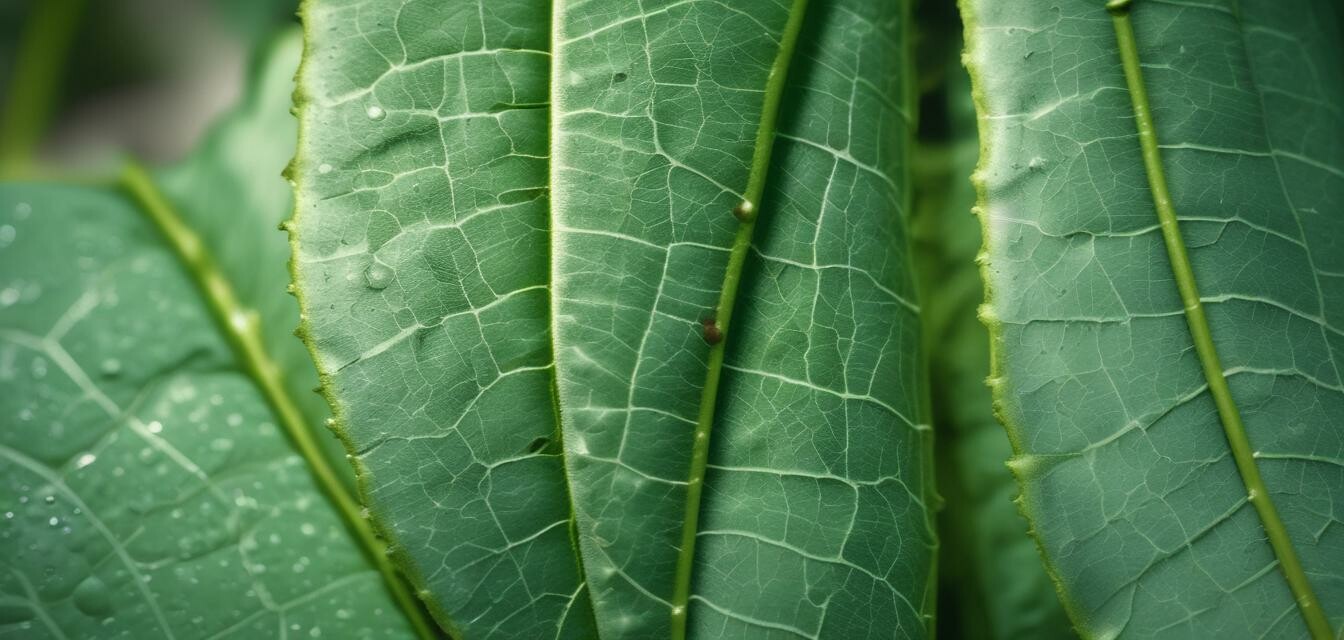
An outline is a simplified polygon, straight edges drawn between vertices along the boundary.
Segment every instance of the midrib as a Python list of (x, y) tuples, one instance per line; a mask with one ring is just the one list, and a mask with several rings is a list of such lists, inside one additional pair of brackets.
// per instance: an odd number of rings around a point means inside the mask
[(1196, 351), (1237, 468), (1247, 491), (1247, 499), (1255, 508), (1306, 626), (1315, 640), (1327, 640), (1333, 637), (1333, 632), (1257, 466), (1241, 415), (1230, 391), (1203, 307), (1166, 181), (1154, 124), (1142, 75), (1135, 33), (1129, 16), (1132, 0), (1112, 0), (1105, 5), (1112, 17), (1121, 61), (1135, 116), (1143, 160), (1161, 231)]
[(694, 431), (681, 543), (678, 555), (671, 606), (671, 637), (675, 640), (686, 638), (688, 608), (694, 565), (699, 513), (720, 380), (737, 292), (757, 220), (769, 170), (777, 121), (787, 75), (801, 29), (808, 0), (792, 0), (789, 15), (782, 34), (778, 51), (767, 76), (760, 119), (754, 143), (753, 155), (743, 199), (731, 213), (738, 218), (739, 223), (725, 271), (723, 286), (712, 318), (706, 321), (705, 337), (711, 343), (697, 421)]
[(255, 312), (241, 303), (227, 278), (216, 266), (203, 241), (187, 224), (155, 185), (152, 176), (133, 163), (123, 170), (119, 185), (159, 231), (199, 290), (213, 320), (224, 335), (233, 353), (278, 419), (287, 436), (305, 462), (319, 489), (334, 506), (348, 530), (354, 535), (367, 559), (379, 572), (387, 589), (418, 636), (423, 639), (437, 638), (438, 634), (404, 581), (392, 565), (384, 544), (361, 513), (361, 508), (321, 452), (308, 423), (283, 385), (279, 368), (266, 351)]

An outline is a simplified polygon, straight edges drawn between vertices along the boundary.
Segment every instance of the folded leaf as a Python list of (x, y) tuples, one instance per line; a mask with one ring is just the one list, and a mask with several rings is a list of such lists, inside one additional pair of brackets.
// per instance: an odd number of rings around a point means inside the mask
[(1115, 2), (1073, 1), (1049, 3), (963, 1), (985, 153), (978, 171), (986, 238), (987, 320), (994, 334), (994, 397), (1018, 451), (1013, 467), (1023, 485), (1025, 508), (1079, 630), (1100, 637), (1328, 637), (1344, 625), (1344, 432), (1339, 427), (1344, 411), (1344, 165), (1344, 40), (1337, 3), (1321, 0), (1283, 2)]
[(928, 593), (934, 539), (917, 315), (902, 216), (908, 207), (909, 81), (906, 3), (768, 2), (745, 9), (718, 2), (557, 2), (550, 13), (529, 2), (347, 3), (315, 0), (304, 11), (310, 45), (301, 76), (295, 273), (311, 342), (345, 437), (354, 449), (371, 511), (443, 624), (467, 637), (874, 637), (923, 635), (933, 603)]

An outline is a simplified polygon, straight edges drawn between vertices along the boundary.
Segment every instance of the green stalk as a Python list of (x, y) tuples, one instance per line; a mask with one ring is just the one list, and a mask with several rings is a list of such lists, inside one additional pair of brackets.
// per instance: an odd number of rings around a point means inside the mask
[(691, 586), (701, 499), (708, 460), (710, 435), (712, 430), (727, 336), (744, 265), (751, 243), (768, 174), (778, 116), (787, 74), (801, 29), (808, 0), (793, 0), (777, 54), (767, 78), (761, 117), (756, 136), (753, 156), (743, 200), (732, 211), (739, 224), (726, 269), (720, 296), (713, 318), (706, 321), (705, 336), (711, 343), (697, 424), (694, 432), (681, 545), (676, 569), (671, 616), (671, 637), (675, 640), (685, 640), (687, 628), (687, 612)]
[(320, 450), (312, 429), (284, 387), (278, 366), (272, 361), (265, 348), (256, 313), (243, 305), (224, 276), (216, 267), (200, 237), (186, 225), (143, 168), (130, 163), (123, 171), (120, 180), (122, 188), (136, 201), (167, 240), (200, 289), (213, 316), (239, 361), (255, 383), (305, 462), (321, 490), (336, 507), (342, 518), (382, 577), (386, 587), (405, 614), (419, 638), (428, 640), (439, 637), (417, 601), (389, 559), (384, 542), (377, 537), (358, 504)]
[(9, 98), (0, 115), (0, 178), (11, 179), (19, 176), (25, 171), (50, 119), (55, 95), (60, 81), (72, 38), (84, 5), (84, 0), (43, 0), (34, 4), (20, 39), (8, 92)]
[(1290, 538), (1261, 476), (1241, 416), (1230, 391), (1201, 301), (1164, 174), (1155, 127), (1142, 76), (1135, 34), (1129, 14), (1133, 0), (1112, 0), (1105, 5), (1112, 17), (1127, 85), (1130, 93), (1145, 167), (1164, 241), (1197, 353), (1236, 465), (1248, 493), (1248, 499), (1256, 509), (1271, 546), (1311, 636), (1316, 640), (1329, 640), (1334, 634), (1307, 577)]

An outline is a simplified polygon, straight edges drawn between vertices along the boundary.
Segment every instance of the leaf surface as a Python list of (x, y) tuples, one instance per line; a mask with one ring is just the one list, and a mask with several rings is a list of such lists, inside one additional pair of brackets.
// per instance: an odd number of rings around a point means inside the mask
[[(898, 3), (820, 2), (809, 6), (782, 103), (759, 231), (748, 257), (723, 370), (700, 517), (694, 584), (689, 613), (695, 638), (770, 633), (855, 638), (874, 633), (920, 634), (932, 533), (926, 508), (917, 358), (918, 320), (901, 217), (906, 207), (906, 149), (910, 118), (904, 12)], [(561, 4), (553, 106), (554, 320), (560, 399), (582, 551), (602, 631), (611, 636), (658, 634), (671, 608), (695, 432), (708, 350), (700, 323), (715, 310), (737, 222), (731, 213), (746, 191), (765, 86), (790, 12), (786, 3), (761, 3), (748, 13), (720, 3), (690, 2), (655, 9), (622, 3)]]
[[(135, 173), (131, 189), (10, 184), (0, 190), (0, 422), (0, 501), (5, 511), (0, 530), (6, 552), (0, 566), (0, 624), (23, 637), (281, 637), (292, 635), (406, 638), (414, 634), (378, 572), (286, 433), (287, 425), (250, 358), (244, 358), (222, 328), (244, 326), (259, 344), (278, 336), (273, 324), (289, 325), (294, 309), (274, 271), (245, 267), (277, 258), (274, 225), (286, 212), (288, 198), (276, 171), (289, 151), (283, 137), (269, 145), (249, 146), (259, 179), (236, 179), (244, 163), (225, 161), (218, 150), (234, 144), (292, 133), (292, 125), (269, 114), (283, 112), (300, 42), (291, 34), (268, 55), (249, 105), (229, 117), (201, 152), (165, 178), (179, 198), (199, 208), (180, 216), (160, 199), (143, 199), (155, 190), (143, 173)], [(210, 233), (209, 248), (221, 250), (220, 269), (187, 268), (183, 259), (206, 244), (191, 228)], [(280, 365), (266, 355), (262, 369), (285, 375), (302, 374), (300, 359), (284, 360), (286, 345), (275, 339)], [(222, 297), (247, 303), (226, 319), (217, 303)], [(160, 222), (182, 225), (169, 235)], [(267, 193), (265, 178), (281, 184)]]
[[(1308, 583), (1333, 628), (1344, 624), (1344, 468), (1340, 416), (1344, 415), (1344, 216), (1344, 118), (1344, 51), (1337, 3), (1327, 2), (1134, 2), (1130, 11), (1161, 163), (1145, 170), (1136, 120), (1112, 20), (1100, 2), (1008, 3), (973, 0), (963, 3), (985, 151), (979, 168), (990, 300), (986, 315), (995, 336), (994, 388), (998, 411), (1010, 428), (1027, 512), (1076, 625), (1092, 636), (1304, 637), (1312, 606), (1301, 612), (1288, 579)], [(1153, 176), (1166, 176), (1188, 259), (1169, 258), (1155, 209)], [(1177, 279), (1188, 266), (1207, 320), (1180, 298)], [(1266, 540), (1268, 534), (1284, 533), (1303, 570), (1296, 570)], [(1244, 435), (1249, 450), (1234, 456), (1231, 444)], [(1248, 491), (1257, 472), (1267, 490)], [(1211, 336), (1211, 350), (1196, 347), (1201, 336)], [(1229, 404), (1245, 423), (1229, 421)]]
[[(693, 637), (861, 637), (925, 633), (933, 539), (917, 311), (904, 229), (910, 125), (905, 3), (815, 2), (804, 16), (783, 1), (742, 8), (706, 0), (641, 3), (559, 1), (549, 13), (529, 2), (311, 3), (305, 8), (309, 50), (300, 79), (301, 147), (294, 166), (298, 197), (295, 272), (312, 344), (345, 435), (355, 449), (369, 507), (444, 624), (466, 636), (662, 637), (687, 609)], [(740, 226), (732, 211), (745, 195), (753, 165), (765, 182), (758, 228), (730, 305), (739, 319), (724, 335), (723, 367), (713, 366), (703, 324), (719, 305), (729, 253)], [(702, 497), (688, 500), (696, 429), (711, 426)], [(788, 72), (778, 109), (766, 108), (771, 69)], [(803, 26), (796, 51), (782, 46), (791, 16)], [(758, 154), (761, 135), (774, 142), (773, 154)], [(690, 597), (678, 612), (677, 589)], [(721, 380), (706, 392), (710, 370)]]
[(972, 210), (976, 195), (970, 180), (979, 152), (969, 79), (956, 57), (961, 45), (955, 34), (941, 34), (950, 40), (946, 64), (932, 72), (939, 81), (921, 101), (920, 143), (916, 173), (916, 207), (912, 226), (921, 294), (926, 351), (929, 360), (939, 493), (946, 504), (938, 515), (940, 538), (938, 620), (938, 636), (952, 638), (1032, 638), (1040, 640), (1075, 637), (1053, 586), (1042, 566), (1036, 545), (1014, 503), (1017, 487), (1006, 464), (1012, 453), (1009, 440), (993, 414), (989, 387), (985, 386), (990, 361), (988, 332), (975, 316), (985, 291), (974, 260), (982, 238)]
[(468, 637), (592, 637), (592, 615), (570, 536), (570, 516), (551, 389), (547, 280), (547, 95), (549, 12), (535, 2), (450, 3), (309, 3), (304, 10), (309, 49), (300, 73), (300, 149), (292, 167), (297, 189), (294, 273), (314, 354), (338, 413), (338, 428), (353, 450), (369, 510), (392, 542), (398, 561), (422, 590), (440, 622)]

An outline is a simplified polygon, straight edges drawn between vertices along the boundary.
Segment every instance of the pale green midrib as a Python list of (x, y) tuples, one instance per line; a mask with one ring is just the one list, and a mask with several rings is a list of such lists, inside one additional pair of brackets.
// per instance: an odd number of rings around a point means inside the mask
[(8, 99), (0, 116), (0, 178), (11, 179), (21, 176), (30, 168), (33, 154), (50, 119), (52, 103), (63, 74), (63, 67), (86, 0), (44, 0), (33, 4), (16, 52), (7, 93)]
[(199, 289), (210, 313), (234, 353), (276, 416), (322, 492), (336, 508), (343, 522), (359, 543), (364, 555), (380, 574), (385, 586), (418, 636), (425, 640), (438, 637), (433, 624), (426, 619), (410, 590), (390, 562), (383, 541), (378, 538), (362, 514), (362, 509), (323, 456), (314, 438), (312, 429), (283, 385), (279, 368), (267, 353), (261, 336), (258, 316), (239, 301), (226, 277), (219, 271), (202, 240), (182, 219), (143, 168), (129, 163), (121, 174), (120, 185), (161, 233)]
[[(559, 316), (554, 289), (555, 260), (554, 241), (550, 240), (546, 247), (549, 348), (551, 360), (549, 391), (553, 406), (557, 443), (562, 457), (561, 466), (564, 477), (564, 488), (569, 507), (571, 545), (583, 588), (587, 589), (587, 575), (578, 531), (577, 508), (563, 439), (564, 421), (559, 389), (556, 341), (559, 334), (556, 321)], [(554, 149), (556, 130), (555, 105), (560, 104), (557, 94), (560, 58), (557, 43), (563, 42), (562, 27), (566, 0), (552, 0), (549, 29), (549, 65), (547, 78), (549, 102), (547, 112), (547, 211), (548, 239), (554, 237), (554, 230), (553, 185), (558, 184)], [(596, 597), (590, 591), (588, 613), (593, 623), (594, 640), (601, 640), (601, 626), (597, 624)]]
[(1239, 410), (1231, 394), (1199, 295), (1193, 271), (1179, 227), (1179, 223), (1169, 194), (1139, 60), (1136, 38), (1130, 18), (1131, 0), (1112, 0), (1105, 6), (1111, 14), (1122, 64), (1135, 116), (1144, 164), (1163, 238), (1183, 305), (1192, 339), (1236, 465), (1248, 493), (1248, 501), (1253, 504), (1308, 630), (1316, 640), (1329, 640), (1333, 633), (1259, 471)]
[(718, 336), (709, 349), (705, 387), (703, 387), (688, 476), (686, 506), (671, 603), (671, 637), (675, 640), (686, 638), (688, 606), (692, 579), (700, 506), (719, 385), (734, 304), (761, 203), (769, 170), (778, 117), (787, 75), (801, 29), (808, 0), (793, 0), (777, 53), (766, 81), (762, 107), (746, 189), (736, 211), (739, 223), (725, 271), (724, 282), (711, 324), (717, 328)]

